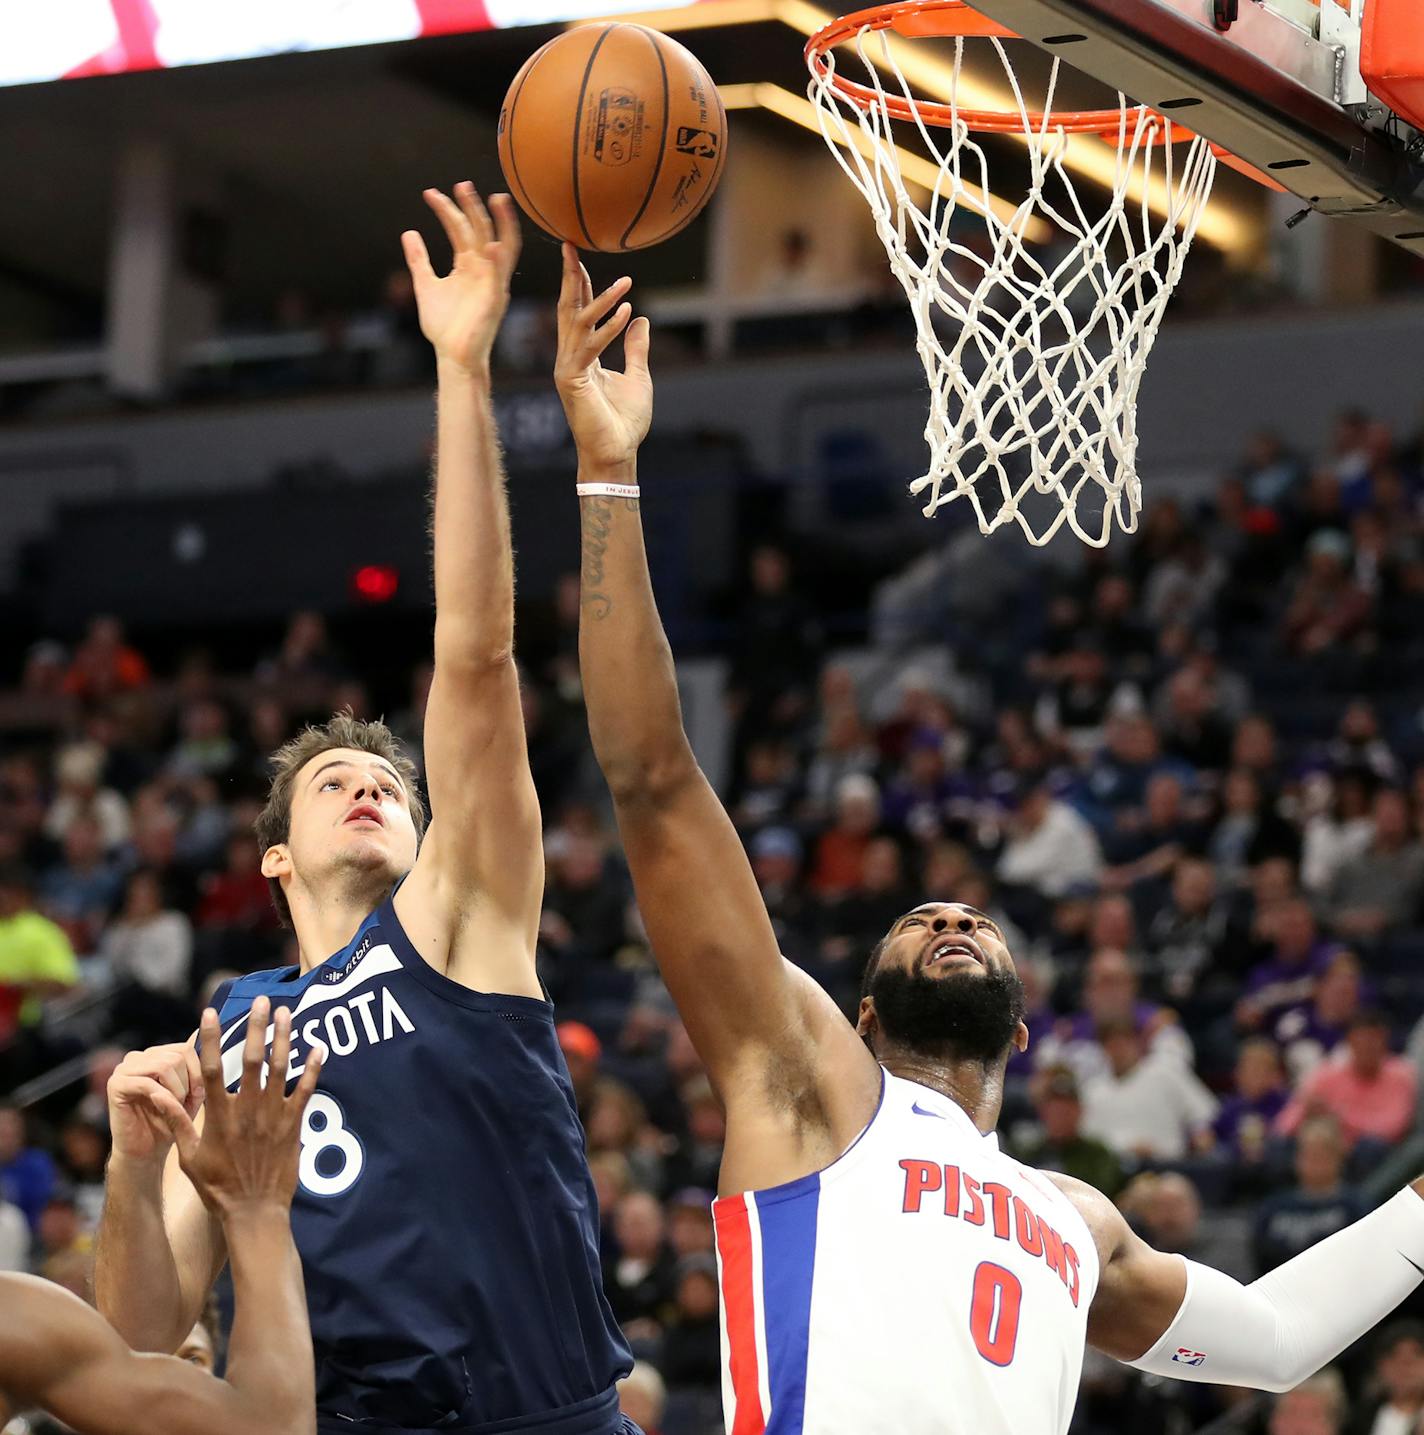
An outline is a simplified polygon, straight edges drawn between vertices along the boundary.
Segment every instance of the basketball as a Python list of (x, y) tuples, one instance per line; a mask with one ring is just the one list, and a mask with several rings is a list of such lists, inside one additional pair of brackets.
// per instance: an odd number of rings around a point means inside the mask
[(726, 115), (716, 88), (703, 66), (685, 47), (657, 31), (639, 25), (614, 23), (576, 28), (543, 45), (519, 70), (505, 97), (498, 123), (499, 157), (511, 194), (532, 220), (555, 237), (595, 251), (614, 252), (654, 246), (680, 231), (703, 210), (720, 180), (726, 152)]

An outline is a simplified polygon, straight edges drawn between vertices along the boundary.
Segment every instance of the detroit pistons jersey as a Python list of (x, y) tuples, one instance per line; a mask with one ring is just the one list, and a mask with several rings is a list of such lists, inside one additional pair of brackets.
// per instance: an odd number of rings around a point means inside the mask
[(730, 1435), (1063, 1435), (1074, 1410), (1085, 1344), (1087, 1312), (1099, 1279), (1097, 1252), (1083, 1218), (1050, 1180), (1001, 1153), (995, 1135), (982, 1135), (957, 1103), (932, 1090), (884, 1072), (880, 1107), (858, 1141), (830, 1167), (775, 1188), (718, 1199), (714, 1209), (721, 1289), (724, 1413)]
[(324, 1043), (328, 1056), (303, 1120), (299, 1181), (292, 1209), (293, 1234), (303, 1262), (316, 1362), (318, 1419), (323, 1435), (366, 1426), (415, 1432), (536, 1432), (540, 1435), (609, 1435), (620, 1427), (615, 1382), (631, 1368), (631, 1358), (602, 1292), (596, 1203), (574, 1098), (547, 1001), (477, 993), (446, 978), (419, 957), (388, 901), (366, 919), (347, 947), (305, 974), (295, 967), (246, 975), (219, 994), (225, 1082), (231, 1090), (239, 1081), (247, 1012), (258, 995), (292, 1011), (293, 1050), (286, 1077), (295, 1082), (314, 1044)]

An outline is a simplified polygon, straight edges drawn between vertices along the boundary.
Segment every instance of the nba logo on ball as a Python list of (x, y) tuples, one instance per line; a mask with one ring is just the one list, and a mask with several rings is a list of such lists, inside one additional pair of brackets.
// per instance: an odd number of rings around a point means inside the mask
[(1205, 1352), (1195, 1351), (1186, 1348), (1178, 1348), (1172, 1359), (1174, 1363), (1180, 1363), (1188, 1366), (1197, 1367), (1201, 1366), (1207, 1358)]

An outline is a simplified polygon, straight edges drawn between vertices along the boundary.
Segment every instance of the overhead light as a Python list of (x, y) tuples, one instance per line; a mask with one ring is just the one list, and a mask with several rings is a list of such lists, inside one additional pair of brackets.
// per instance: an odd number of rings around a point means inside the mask
[[(622, 20), (669, 31), (775, 21), (808, 38), (829, 24), (836, 15), (804, 0), (705, 0), (681, 8), (618, 16)], [(894, 61), (914, 88), (947, 103), (956, 86), (955, 69), (918, 42), (883, 31)], [(1196, 229), (1199, 238), (1230, 254), (1245, 255), (1257, 248), (1259, 227), (1251, 215), (1213, 200), (1207, 206)], [(1068, 134), (1062, 163), (1070, 172), (1110, 189), (1118, 182), (1116, 146), (1088, 134)], [(1015, 111), (1020, 107), (1013, 96), (963, 68), (957, 77), (957, 102), (964, 108)], [(1160, 173), (1154, 172), (1149, 190), (1145, 188), (1140, 166), (1129, 177), (1125, 191), (1130, 199), (1141, 204), (1145, 193), (1148, 206), (1158, 217), (1168, 213), (1168, 191)], [(1025, 145), (1027, 138), (1009, 134)], [(575, 20), (572, 26), (596, 22)]]
[[(761, 108), (778, 115), (811, 132), (822, 134), (817, 110), (809, 100), (772, 82), (718, 86), (719, 92), (727, 109)], [(899, 146), (893, 146), (899, 168), (906, 179), (932, 193), (942, 187), (944, 176), (938, 165)], [(1053, 237), (1054, 228), (1038, 216), (1031, 216), (1021, 230), (1024, 238), (1033, 243), (1044, 243)], [(1001, 222), (1010, 223), (1018, 207), (991, 193), (987, 198), (988, 208)], [(876, 149), (860, 130), (853, 130), (850, 138), (863, 157), (874, 162)], [(957, 202), (972, 210), (982, 213), (983, 203), (972, 191), (963, 191)]]

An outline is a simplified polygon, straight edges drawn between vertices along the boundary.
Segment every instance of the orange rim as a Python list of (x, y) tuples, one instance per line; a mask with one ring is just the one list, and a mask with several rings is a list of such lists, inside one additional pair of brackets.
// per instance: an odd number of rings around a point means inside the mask
[[(959, 122), (976, 132), (1018, 134), (1043, 127), (1044, 112), (970, 109), (879, 91), (830, 72), (826, 56), (834, 47), (853, 39), (862, 29), (877, 32), (891, 30), (905, 38), (975, 38), (1022, 39), (1017, 33), (973, 9), (965, 0), (897, 0), (841, 16), (811, 37), (804, 50), (807, 65), (841, 97), (858, 108), (883, 107), (892, 118), (948, 128)], [(1124, 124), (1120, 109), (1054, 112), (1051, 128), (1116, 142)], [(1196, 133), (1146, 105), (1142, 107), (1160, 126), (1143, 142), (1150, 145), (1184, 143), (1197, 138)], [(1283, 192), (1283, 185), (1215, 143), (1209, 145), (1216, 158), (1269, 188)]]

